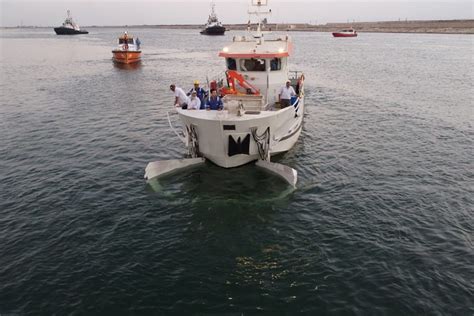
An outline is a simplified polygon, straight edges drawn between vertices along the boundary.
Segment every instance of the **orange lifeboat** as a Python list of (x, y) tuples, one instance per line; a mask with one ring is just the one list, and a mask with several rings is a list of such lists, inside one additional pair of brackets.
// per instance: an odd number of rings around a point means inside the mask
[(129, 64), (138, 62), (141, 60), (141, 56), (140, 43), (139, 39), (129, 35), (125, 32), (122, 36), (119, 37), (118, 42), (118, 47), (112, 51), (113, 55), (113, 61), (117, 63), (124, 64)]

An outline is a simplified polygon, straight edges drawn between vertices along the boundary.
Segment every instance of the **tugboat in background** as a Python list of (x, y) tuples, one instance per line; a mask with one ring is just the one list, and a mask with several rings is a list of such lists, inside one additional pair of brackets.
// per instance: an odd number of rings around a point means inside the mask
[(85, 30), (81, 30), (79, 26), (75, 23), (70, 15), (70, 11), (68, 9), (67, 11), (67, 17), (63, 23), (61, 27), (58, 27), (54, 28), (54, 32), (55, 31), (57, 35), (73, 35), (84, 34), (88, 34), (89, 32)]
[(217, 16), (215, 12), (215, 4), (211, 2), (211, 13), (209, 16), (207, 24), (206, 24), (204, 29), (200, 32), (200, 34), (207, 35), (224, 35), (226, 28), (221, 24), (223, 23), (219, 22)]
[(124, 32), (124, 34), (118, 38), (118, 47), (112, 51), (113, 55), (113, 62), (121, 64), (129, 64), (136, 63), (141, 61), (141, 56), (140, 43), (139, 39), (132, 36)]
[(343, 30), (336, 32), (334, 32), (332, 33), (333, 37), (357, 37), (357, 32), (353, 29), (352, 28), (350, 29)]

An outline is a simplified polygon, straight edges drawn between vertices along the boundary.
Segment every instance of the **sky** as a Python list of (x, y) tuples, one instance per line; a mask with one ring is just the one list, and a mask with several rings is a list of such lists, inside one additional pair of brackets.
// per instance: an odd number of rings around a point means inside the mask
[[(56, 26), (62, 24), (68, 8), (77, 23), (83, 26), (143, 25), (168, 24), (204, 24), (210, 11), (210, 0), (93, 0), (0, 0), (0, 26)], [(419, 20), (474, 19), (473, 0), (463, 0), (358, 0), (269, 0), (272, 13), (268, 20), (273, 23), (303, 23), (322, 24), (334, 22), (359, 22), (407, 20)], [(249, 20), (247, 12), (250, 0), (214, 0), (219, 19), (225, 24), (245, 23)]]

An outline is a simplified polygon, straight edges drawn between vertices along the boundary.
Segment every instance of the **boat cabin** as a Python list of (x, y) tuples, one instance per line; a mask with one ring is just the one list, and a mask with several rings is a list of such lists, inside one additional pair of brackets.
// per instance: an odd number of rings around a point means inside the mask
[[(279, 90), (289, 78), (288, 59), (292, 50), (291, 39), (287, 36), (282, 37), (272, 40), (264, 40), (263, 36), (255, 41), (255, 38), (247, 38), (244, 36), (235, 36), (231, 45), (225, 47), (218, 55), (225, 58), (228, 74), (235, 72), (242, 76), (249, 86), (259, 91), (259, 93), (265, 97), (267, 103), (273, 104), (278, 101)], [(248, 86), (235, 87), (240, 90), (239, 92), (248, 94)]]
[(134, 38), (133, 36), (128, 34), (126, 32), (118, 38), (118, 50), (137, 51), (141, 50), (140, 49), (140, 42), (138, 38)]
[(119, 45), (126, 44), (126, 43), (129, 44), (135, 44), (134, 41), (134, 39), (129, 37), (130, 38), (125, 38), (121, 37), (120, 39), (119, 37)]

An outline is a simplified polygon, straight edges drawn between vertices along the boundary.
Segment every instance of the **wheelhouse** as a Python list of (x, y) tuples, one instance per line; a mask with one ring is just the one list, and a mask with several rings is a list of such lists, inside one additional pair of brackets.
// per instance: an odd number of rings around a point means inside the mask
[(121, 37), (120, 39), (119, 37), (119, 45), (126, 44), (134, 44), (134, 39), (129, 37), (130, 38), (125, 38)]
[[(226, 67), (228, 71), (236, 71), (242, 75), (248, 83), (257, 88), (261, 94), (265, 96), (268, 103), (275, 103), (278, 99), (278, 91), (285, 83), (289, 78), (288, 59), (292, 50), (291, 39), (287, 36), (278, 38), (274, 40), (266, 40), (262, 37), (256, 41), (252, 38), (247, 38), (243, 36), (235, 36), (232, 44), (224, 48), (219, 54), (220, 57), (224, 57), (226, 62)], [(243, 94), (247, 89), (242, 89)]]

